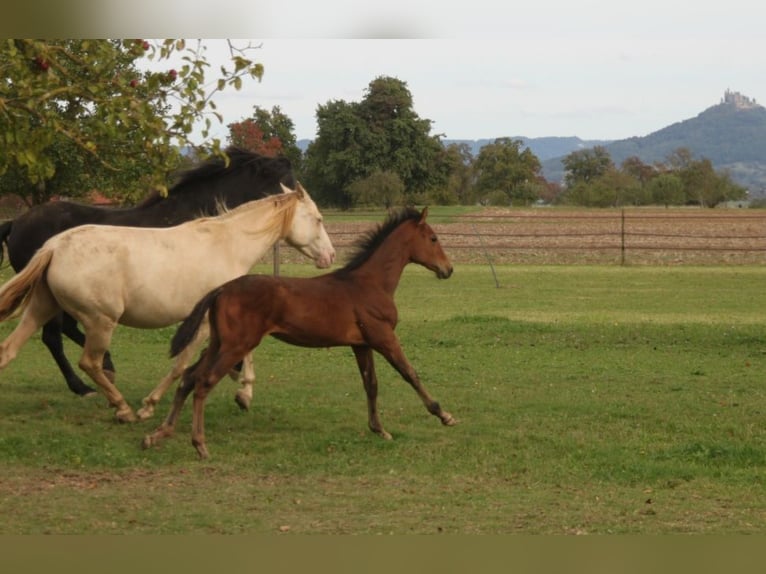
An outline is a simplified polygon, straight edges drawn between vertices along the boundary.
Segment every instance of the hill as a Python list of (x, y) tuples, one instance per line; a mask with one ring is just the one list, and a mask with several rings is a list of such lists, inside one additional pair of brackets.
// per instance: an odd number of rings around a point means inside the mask
[[(747, 188), (755, 195), (763, 194), (766, 189), (766, 109), (753, 100), (738, 93), (727, 90), (720, 103), (705, 110), (693, 118), (678, 122), (643, 137), (635, 137), (612, 142), (605, 146), (613, 161), (618, 165), (628, 157), (637, 156), (645, 163), (663, 162), (672, 152), (681, 147), (689, 148), (695, 158), (708, 157), (717, 170), (729, 170), (733, 180)], [(564, 175), (561, 161), (566, 154), (555, 158), (542, 159), (544, 176), (551, 181), (561, 181)]]
[[(611, 142), (604, 140), (583, 140), (578, 137), (548, 137), (530, 138), (523, 136), (510, 136), (514, 140), (519, 140), (535, 154), (541, 162), (554, 158), (559, 158), (579, 149), (584, 149), (600, 145), (605, 145)], [(448, 139), (443, 140), (444, 145), (457, 144), (468, 144), (474, 157), (478, 154), (480, 150), (483, 146), (494, 142), (496, 138), (488, 139), (470, 140)]]
[[(551, 137), (529, 138), (522, 136), (509, 136), (513, 139), (522, 141), (541, 161), (545, 178), (551, 181), (562, 181), (564, 176), (562, 159), (571, 152), (600, 145), (606, 147), (615, 164), (619, 165), (628, 157), (637, 156), (645, 163), (651, 164), (663, 161), (674, 151), (682, 147), (688, 148), (696, 159), (707, 157), (717, 170), (728, 170), (735, 182), (749, 189), (753, 196), (766, 196), (766, 108), (740, 93), (727, 90), (719, 103), (699, 113), (696, 117), (678, 122), (643, 137), (634, 137), (618, 141), (600, 140), (583, 140), (578, 137)], [(469, 145), (475, 157), (483, 146), (493, 142), (494, 138), (471, 140), (445, 139), (443, 144), (464, 143)], [(298, 144), (304, 152), (311, 140), (299, 140)]]

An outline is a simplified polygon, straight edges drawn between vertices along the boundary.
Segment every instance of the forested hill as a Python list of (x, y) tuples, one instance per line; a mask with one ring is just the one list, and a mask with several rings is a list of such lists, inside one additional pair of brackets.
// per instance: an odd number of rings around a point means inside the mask
[[(634, 137), (613, 142), (605, 146), (615, 164), (619, 165), (626, 157), (637, 156), (646, 164), (665, 160), (674, 151), (682, 147), (689, 149), (695, 158), (708, 158), (717, 170), (729, 170), (733, 180), (757, 194), (766, 188), (766, 108), (739, 94), (727, 91), (722, 102), (705, 110), (693, 118), (678, 122), (643, 137)], [(563, 167), (561, 161), (566, 154), (559, 157), (543, 160), (543, 173), (548, 180), (559, 181), (563, 178)]]

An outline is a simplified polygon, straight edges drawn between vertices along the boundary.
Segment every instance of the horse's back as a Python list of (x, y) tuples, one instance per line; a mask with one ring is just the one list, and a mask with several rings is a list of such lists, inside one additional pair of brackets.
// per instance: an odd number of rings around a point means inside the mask
[(105, 216), (106, 209), (77, 203), (62, 201), (57, 201), (38, 205), (13, 220), (11, 232), (8, 238), (7, 245), (9, 261), (14, 269), (18, 271), (26, 265), (37, 250), (50, 238), (64, 231), (83, 224), (102, 222)]

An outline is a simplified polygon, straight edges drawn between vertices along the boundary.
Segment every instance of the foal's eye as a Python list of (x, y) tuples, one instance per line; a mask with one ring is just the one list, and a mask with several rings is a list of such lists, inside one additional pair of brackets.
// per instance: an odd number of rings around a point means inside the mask
[(431, 237), (431, 241), (432, 243), (436, 243), (438, 240), (437, 236), (436, 235), (432, 235)]

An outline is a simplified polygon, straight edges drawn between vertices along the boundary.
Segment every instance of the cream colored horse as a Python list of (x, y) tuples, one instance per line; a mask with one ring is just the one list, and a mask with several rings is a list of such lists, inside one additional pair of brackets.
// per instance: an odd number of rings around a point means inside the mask
[[(61, 309), (67, 312), (85, 327), (86, 340), (79, 365), (103, 391), (119, 421), (134, 421), (136, 416), (115, 385), (103, 371), (102, 360), (117, 324), (146, 329), (165, 327), (183, 320), (202, 296), (222, 283), (246, 273), (281, 238), (315, 261), (318, 268), (330, 267), (336, 253), (324, 227), (321, 214), (307, 192), (298, 184), (295, 191), (284, 188), (285, 193), (246, 203), (219, 216), (199, 219), (169, 228), (144, 228), (86, 225), (67, 230), (48, 240), (23, 270), (0, 288), (0, 322), (22, 309), (23, 314), (17, 327), (0, 345), (0, 370), (6, 367), (26, 341)], [(151, 407), (182, 370), (192, 353), (179, 357), (172, 371), (146, 400), (143, 416), (150, 416)]]

